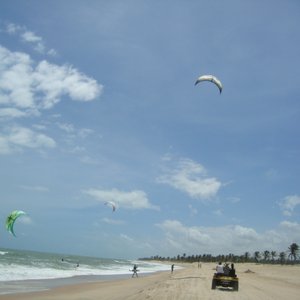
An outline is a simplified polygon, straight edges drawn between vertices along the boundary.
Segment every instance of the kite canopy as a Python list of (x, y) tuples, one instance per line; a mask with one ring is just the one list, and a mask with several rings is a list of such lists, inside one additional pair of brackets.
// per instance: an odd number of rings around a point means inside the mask
[(27, 214), (23, 211), (19, 210), (15, 210), (14, 212), (13, 210), (7, 218), (6, 221), (6, 227), (7, 231), (16, 236), (14, 232), (14, 225), (16, 220), (21, 216)]
[(221, 81), (216, 77), (212, 75), (205, 75), (198, 77), (198, 78), (195, 83), (195, 85), (196, 85), (201, 82), (204, 81), (209, 81), (213, 83), (219, 88), (220, 94), (221, 94), (223, 86), (222, 85)]
[(111, 201), (108, 201), (103, 204), (108, 205), (112, 207), (113, 213), (116, 209), (116, 207), (115, 203)]

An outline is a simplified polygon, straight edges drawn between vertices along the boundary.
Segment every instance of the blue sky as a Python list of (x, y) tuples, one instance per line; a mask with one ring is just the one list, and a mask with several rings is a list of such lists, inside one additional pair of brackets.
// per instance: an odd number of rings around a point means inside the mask
[[(239, 254), (263, 250), (285, 251), (292, 242), (300, 243), (300, 192), (299, 188), (300, 168), (299, 116), (300, 112), (300, 3), (296, 1), (200, 1), (136, 1), (0, 1), (0, 158), (1, 220), (2, 224), (11, 210), (20, 209), (27, 212), (27, 217), (20, 217), (15, 226), (16, 238), (6, 232), (4, 225), (0, 229), (0, 247), (111, 257), (132, 258), (155, 255), (172, 256), (179, 254)], [(210, 81), (194, 85), (197, 77), (211, 73), (223, 81), (222, 95)], [(105, 201), (113, 201), (117, 208), (114, 213)]]

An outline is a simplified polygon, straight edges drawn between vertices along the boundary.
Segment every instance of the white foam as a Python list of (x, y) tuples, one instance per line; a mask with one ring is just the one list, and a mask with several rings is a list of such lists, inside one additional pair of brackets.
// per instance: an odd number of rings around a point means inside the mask
[[(0, 281), (30, 280), (41, 279), (46, 279), (65, 278), (77, 276), (100, 275), (120, 275), (131, 274), (132, 263), (124, 264), (112, 264), (95, 267), (90, 265), (80, 264), (78, 268), (74, 263), (74, 265), (70, 266), (66, 269), (61, 269), (50, 266), (46, 264), (31, 265), (3, 264), (0, 263)], [(168, 265), (157, 264), (137, 261), (136, 263), (141, 273), (149, 273), (171, 269)]]

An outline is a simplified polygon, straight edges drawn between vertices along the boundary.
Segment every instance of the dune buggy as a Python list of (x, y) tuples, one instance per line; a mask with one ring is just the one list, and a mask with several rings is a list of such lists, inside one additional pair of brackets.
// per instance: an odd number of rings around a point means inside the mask
[(212, 285), (211, 288), (214, 289), (219, 286), (228, 288), (232, 288), (234, 291), (238, 291), (239, 287), (239, 280), (237, 276), (231, 276), (220, 274), (214, 274), (212, 281)]

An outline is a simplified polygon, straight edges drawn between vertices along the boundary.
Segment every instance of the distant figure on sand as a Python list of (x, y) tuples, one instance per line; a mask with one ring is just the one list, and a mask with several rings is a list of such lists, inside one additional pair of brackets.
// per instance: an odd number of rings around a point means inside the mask
[(171, 267), (171, 273), (173, 273), (174, 269), (174, 264), (172, 264)]
[(135, 276), (138, 277), (137, 271), (138, 273), (138, 268), (136, 264), (133, 266), (132, 273), (133, 271), (132, 278)]
[(222, 262), (218, 262), (220, 263), (216, 266), (216, 273), (219, 274), (224, 274), (224, 270), (223, 267)]

